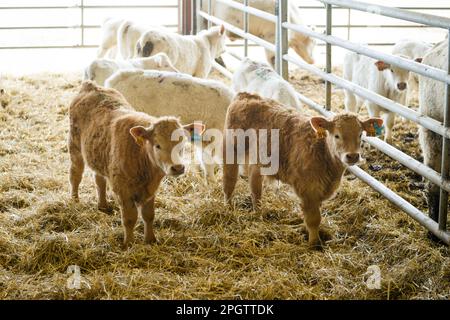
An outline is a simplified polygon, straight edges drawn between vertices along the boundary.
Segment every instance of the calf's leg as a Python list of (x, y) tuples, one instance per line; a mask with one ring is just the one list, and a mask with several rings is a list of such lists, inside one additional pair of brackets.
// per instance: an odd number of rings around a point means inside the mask
[(154, 234), (153, 228), (154, 214), (155, 216), (154, 205), (155, 197), (154, 197), (149, 200), (140, 206), (140, 212), (142, 217), (144, 221), (144, 230), (145, 242), (146, 244), (150, 244), (156, 242), (156, 238)]
[(249, 168), (249, 180), (252, 196), (252, 202), (254, 210), (255, 210), (259, 209), (262, 192), (262, 189), (263, 177), (261, 176), (260, 169), (257, 165), (251, 165)]
[(385, 139), (384, 137), (385, 142), (389, 143), (390, 145), (392, 142), (392, 129), (394, 125), (395, 121), (395, 113), (391, 112), (387, 112), (384, 114), (385, 132)]
[(71, 196), (74, 201), (79, 201), (79, 186), (81, 182), (84, 169), (84, 162), (83, 158), (79, 149), (74, 146), (72, 142), (69, 142), (69, 150), (71, 163), (70, 172), (70, 177), (69, 177), (71, 188)]
[(308, 241), (310, 246), (313, 248), (321, 248), (321, 242), (319, 234), (319, 227), (321, 220), (320, 208), (320, 204), (313, 201), (310, 201), (306, 199), (303, 199), (302, 209), (303, 209), (304, 220), (308, 231), (309, 239)]
[(225, 202), (228, 204), (232, 203), (231, 202), (232, 196), (238, 177), (239, 165), (237, 164), (224, 164), (223, 167), (223, 185), (225, 198)]
[(110, 211), (110, 210), (107, 203), (106, 194), (106, 181), (105, 177), (101, 176), (102, 175), (95, 174), (95, 180), (98, 198), (98, 210), (106, 212)]
[(123, 224), (124, 232), (123, 249), (126, 249), (134, 240), (134, 228), (137, 221), (138, 214), (136, 206), (133, 200), (129, 199), (124, 199), (120, 199), (121, 204), (122, 224)]

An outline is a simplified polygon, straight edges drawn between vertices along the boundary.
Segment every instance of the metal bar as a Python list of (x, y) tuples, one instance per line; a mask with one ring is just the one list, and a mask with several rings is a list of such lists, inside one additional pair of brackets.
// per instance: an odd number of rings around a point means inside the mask
[(450, 234), (444, 231), (439, 229), (438, 224), (426, 215), (421, 211), (412, 205), (407, 201), (395, 193), (383, 184), (364, 171), (360, 168), (356, 166), (348, 167), (348, 170), (371, 187), (382, 195), (388, 200), (394, 204), (406, 213), (420, 224), (426, 228), (443, 241), (448, 245), (450, 245)]
[(227, 50), (226, 53), (228, 54), (232, 57), (240, 61), (241, 61), (245, 58), (233, 52)]
[(277, 17), (273, 14), (254, 8), (250, 6), (246, 6), (242, 4), (235, 1), (229, 0), (217, 0), (215, 1), (220, 2), (226, 4), (231, 7), (239, 10), (253, 15), (265, 20), (275, 23), (277, 22)]
[(197, 5), (197, 1), (201, 1), (199, 0), (191, 0), (191, 17), (192, 29), (190, 33), (193, 35), (196, 35), (198, 31), (197, 20), (197, 9), (198, 9)]
[(213, 67), (221, 73), (228, 78), (232, 79), (233, 76), (232, 73), (225, 68), (216, 62), (214, 61), (213, 60), (212, 65)]
[[(439, 229), (445, 231), (447, 227), (448, 203), (448, 190), (441, 188), (440, 192), (439, 213)], [(449, 157), (450, 145), (450, 140), (444, 138), (443, 141), (442, 152), (442, 156), (441, 171), (442, 179), (445, 180), (449, 178), (450, 161)], [(449, 129), (450, 125), (450, 84), (447, 84), (445, 91), (445, 103), (444, 122), (444, 126)], [(447, 32), (449, 36), (447, 42), (447, 71), (450, 76), (450, 27)]]
[(279, 15), (277, 29), (279, 30), (280, 44), (280, 50), (276, 59), (280, 61), (280, 75), (284, 78), (282, 79), (288, 80), (289, 78), (288, 62), (282, 58), (283, 56), (288, 53), (289, 47), (288, 30), (282, 27), (284, 22), (288, 22), (288, 0), (279, 0), (280, 5), (279, 7), (280, 13)]
[(85, 45), (84, 44), (84, 0), (81, 0), (80, 15), (81, 13), (81, 25), (80, 23), (81, 29), (81, 46)]
[(98, 48), (98, 45), (86, 45), (82, 46), (78, 45), (56, 45), (52, 46), (26, 46), (20, 47), (22, 46), (17, 46), (1, 47), (1, 49), (9, 50), (34, 49), (61, 49), (80, 48)]
[[(0, 30), (26, 30), (45, 29), (67, 29), (80, 28), (83, 26), (79, 25), (73, 25), (71, 26), (39, 26), (19, 27), (0, 27)], [(97, 29), (102, 27), (99, 25), (84, 25), (84, 29)], [(171, 24), (169, 25), (162, 25), (165, 27), (169, 28), (173, 28), (178, 27), (178, 24)]]
[[(244, 32), (248, 33), (249, 31), (249, 16), (248, 12), (244, 12), (243, 14)], [(247, 57), (248, 55), (248, 41), (245, 37), (244, 42), (244, 56)], [(248, 5), (248, 0), (244, 0), (244, 5), (247, 9)]]
[[(332, 33), (332, 6), (328, 4), (326, 4), (326, 35), (330, 36)], [(330, 43), (326, 43), (326, 72), (331, 74), (332, 70), (332, 47)], [(331, 110), (331, 99), (332, 87), (331, 82), (327, 81), (326, 82), (326, 101), (325, 105), (327, 110)]]
[[(100, 9), (131, 8), (159, 8), (163, 9), (174, 8), (178, 8), (178, 5), (87, 5), (84, 9)], [(0, 10), (20, 10), (51, 9), (68, 9), (79, 8), (79, 5), (74, 5), (72, 6), (6, 6), (0, 7)], [(450, 7), (396, 7), (394, 8), (405, 10), (449, 10)], [(299, 8), (304, 9), (323, 9), (323, 6), (299, 6)], [(341, 7), (334, 7), (334, 9), (343, 9), (345, 10), (349, 8)], [(219, 0), (217, 1), (223, 1)]]
[(386, 109), (410, 120), (438, 134), (447, 138), (450, 138), (450, 129), (442, 126), (440, 122), (430, 117), (425, 116), (404, 106), (357, 85), (351, 82), (336, 76), (336, 75), (327, 73), (314, 66), (305, 63), (298, 58), (287, 55), (283, 58), (299, 66), (304, 69), (313, 73), (324, 79), (329, 81), (338, 86), (348, 90), (356, 94), (361, 97), (371, 101)]
[[(127, 8), (134, 9), (139, 9), (139, 8), (143, 9), (150, 8), (163, 9), (178, 8), (178, 5), (115, 5), (117, 6), (111, 5), (88, 5), (83, 7), (86, 9), (129, 9)], [(79, 9), (81, 6), (77, 4), (72, 6), (27, 6), (5, 7), (0, 7), (0, 10), (39, 10), (68, 9)]]
[(404, 10), (392, 7), (384, 6), (380, 5), (376, 5), (369, 3), (359, 1), (347, 0), (318, 0), (321, 2), (326, 4), (335, 5), (340, 7), (353, 9), (370, 13), (413, 22), (437, 27), (446, 29), (450, 29), (450, 19), (444, 17), (433, 15), (409, 11)]
[(223, 24), (225, 28), (231, 32), (236, 34), (243, 38), (247, 37), (247, 39), (254, 42), (268, 50), (272, 52), (276, 50), (274, 45), (253, 35), (249, 33), (244, 32), (243, 30), (236, 27), (222, 20), (215, 17), (211, 16), (206, 13), (202, 11), (199, 11), (198, 14), (204, 18), (208, 20), (210, 20), (214, 23), (219, 25)]
[[(211, 15), (212, 15), (212, 0), (208, 0), (208, 14)], [(207, 22), (208, 26), (208, 29), (211, 28), (212, 24), (211, 21), (208, 20)]]
[(306, 27), (289, 23), (284, 23), (282, 26), (288, 29), (303, 33), (314, 38), (320, 39), (325, 42), (329, 42), (330, 44), (339, 46), (344, 48), (370, 57), (375, 59), (379, 59), (402, 68), (428, 77), (436, 80), (450, 84), (450, 76), (445, 71), (406, 59), (377, 51), (362, 45), (344, 40), (334, 36), (329, 36), (313, 31)]

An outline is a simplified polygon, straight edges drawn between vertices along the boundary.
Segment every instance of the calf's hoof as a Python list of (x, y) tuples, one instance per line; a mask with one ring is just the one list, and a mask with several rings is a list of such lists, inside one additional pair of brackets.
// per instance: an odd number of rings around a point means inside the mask
[(154, 236), (146, 238), (145, 239), (145, 244), (149, 245), (157, 243), (156, 237)]
[(309, 241), (308, 246), (310, 250), (319, 251), (323, 251), (323, 246), (321, 241), (319, 240), (314, 242), (310, 242)]
[(98, 205), (98, 210), (104, 213), (108, 214), (112, 214), (113, 212), (113, 207), (109, 205)]

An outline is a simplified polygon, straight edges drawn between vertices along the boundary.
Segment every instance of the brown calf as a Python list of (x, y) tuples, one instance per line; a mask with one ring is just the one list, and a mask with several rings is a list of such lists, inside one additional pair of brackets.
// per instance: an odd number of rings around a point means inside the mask
[(145, 242), (150, 243), (156, 240), (153, 230), (154, 208), (155, 194), (162, 179), (166, 175), (181, 175), (184, 171), (184, 167), (176, 154), (171, 156), (172, 150), (180, 141), (171, 141), (171, 136), (174, 131), (183, 128), (189, 130), (193, 130), (193, 124), (183, 127), (175, 117), (166, 117), (156, 118), (133, 110), (121, 94), (115, 90), (96, 86), (91, 80), (83, 83), (81, 90), (70, 106), (70, 117), (69, 148), (71, 163), (70, 174), (71, 194), (73, 199), (78, 201), (78, 189), (86, 163), (95, 173), (95, 179), (98, 196), (98, 206), (100, 210), (107, 210), (106, 189), (106, 182), (108, 181), (119, 202), (121, 210), (123, 227), (125, 232), (123, 244), (125, 248), (133, 241), (133, 232), (137, 219), (139, 211), (144, 221)]
[[(268, 150), (271, 150), (270, 143), (270, 129), (279, 129), (279, 168), (277, 173), (270, 176), (292, 186), (301, 201), (301, 205), (309, 235), (309, 244), (314, 247), (320, 246), (319, 225), (321, 220), (320, 207), (322, 202), (330, 198), (337, 190), (346, 167), (358, 163), (361, 159), (361, 136), (363, 131), (372, 132), (374, 122), (381, 127), (382, 119), (373, 118), (363, 121), (359, 120), (357, 115), (348, 113), (336, 115), (333, 119), (328, 120), (322, 117), (311, 117), (303, 116), (293, 109), (289, 109), (273, 100), (264, 99), (259, 96), (246, 93), (239, 93), (228, 109), (225, 125), (225, 129), (257, 129), (268, 129)], [(225, 202), (230, 202), (238, 176), (238, 164), (227, 158), (224, 151), (224, 186)], [(261, 198), (262, 188), (261, 162), (259, 158), (257, 163), (249, 164), (249, 181), (251, 189), (253, 204), (256, 208)], [(246, 161), (248, 161), (249, 146), (245, 145)]]

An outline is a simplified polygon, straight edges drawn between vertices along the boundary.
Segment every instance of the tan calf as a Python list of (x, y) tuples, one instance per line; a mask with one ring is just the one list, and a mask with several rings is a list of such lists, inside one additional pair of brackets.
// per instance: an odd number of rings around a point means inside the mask
[(181, 175), (184, 171), (184, 166), (181, 162), (178, 154), (171, 155), (173, 149), (180, 141), (171, 141), (171, 136), (174, 131), (182, 128), (193, 131), (193, 125), (183, 127), (175, 117), (166, 117), (156, 118), (133, 110), (121, 94), (115, 90), (96, 86), (91, 80), (83, 83), (81, 90), (70, 106), (70, 119), (69, 148), (71, 163), (70, 174), (71, 194), (73, 199), (78, 201), (78, 189), (86, 163), (95, 173), (95, 179), (98, 195), (98, 207), (102, 210), (107, 210), (106, 189), (106, 182), (108, 181), (119, 202), (125, 234), (123, 244), (126, 248), (133, 240), (133, 232), (139, 211), (144, 221), (145, 243), (153, 243), (156, 239), (153, 231), (154, 207), (155, 195), (162, 178), (166, 175)]
[[(259, 96), (246, 93), (239, 93), (229, 108), (225, 124), (225, 129), (257, 129), (268, 129), (268, 150), (271, 150), (270, 141), (270, 129), (279, 129), (279, 168), (276, 174), (269, 176), (292, 186), (300, 199), (305, 221), (309, 234), (309, 244), (314, 247), (320, 246), (319, 227), (321, 219), (320, 209), (322, 202), (330, 198), (337, 190), (346, 167), (356, 164), (361, 160), (361, 136), (364, 131), (372, 133), (374, 122), (381, 127), (382, 119), (373, 118), (363, 121), (359, 120), (357, 115), (348, 113), (336, 115), (333, 119), (328, 120), (322, 117), (307, 117), (270, 99), (264, 99)], [(262, 165), (259, 158), (257, 163), (249, 164), (249, 180), (254, 208), (258, 206), (261, 197), (263, 180), (261, 174)], [(226, 159), (224, 151), (224, 187), (225, 201), (230, 203), (238, 176), (238, 164), (233, 163), (232, 159)], [(249, 147), (247, 144), (244, 149), (248, 158)], [(261, 145), (260, 139), (257, 145)]]

